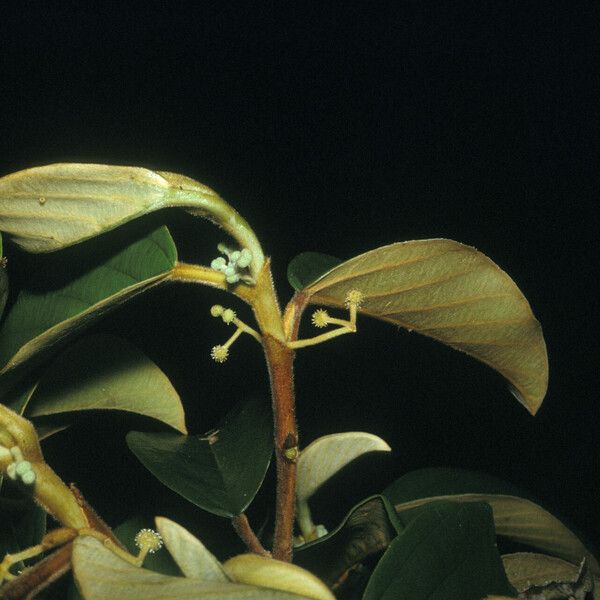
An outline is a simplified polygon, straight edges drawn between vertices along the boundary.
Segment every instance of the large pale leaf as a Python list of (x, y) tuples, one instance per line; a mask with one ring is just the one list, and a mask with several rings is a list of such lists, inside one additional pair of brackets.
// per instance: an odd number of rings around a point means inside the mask
[(210, 188), (185, 176), (163, 171), (153, 171), (138, 167), (69, 163), (60, 163), (23, 170), (0, 178), (0, 230), (7, 232), (18, 245), (30, 252), (48, 252), (60, 249), (98, 235), (140, 216), (165, 207), (182, 207), (193, 213), (214, 220), (251, 250), (254, 256), (254, 270), (259, 269), (262, 262), (262, 251), (248, 224)]
[(332, 269), (302, 291), (311, 303), (342, 307), (347, 293), (355, 289), (364, 293), (364, 299), (360, 312), (426, 335), (464, 352), (491, 366), (509, 381), (517, 397), (531, 413), (535, 413), (543, 400), (547, 388), (548, 368), (546, 348), (540, 325), (535, 318), (527, 301), (511, 278), (488, 258), (475, 249), (450, 240), (433, 239), (404, 242), (382, 247), (351, 259)]
[(25, 411), (27, 417), (38, 417), (90, 410), (121, 410), (147, 416), (161, 421), (183, 433), (186, 432), (184, 412), (179, 395), (161, 369), (134, 346), (122, 339), (113, 335), (99, 334), (80, 339), (60, 355), (50, 366), (33, 392)]
[(109, 599), (128, 600), (290, 600), (302, 600), (302, 596), (274, 590), (229, 582), (205, 582), (199, 579), (167, 576), (131, 565), (117, 556), (97, 539), (87, 536), (80, 536), (74, 543), (72, 562), (74, 576), (78, 587), (85, 600), (105, 600)]
[(510, 595), (513, 591), (506, 578), (495, 541), (494, 527), (489, 506), (483, 503), (469, 504), (436, 503), (417, 517), (391, 544), (373, 572), (363, 596), (364, 600), (395, 600), (401, 598), (416, 600), (480, 600), (488, 593)]
[(363, 432), (346, 432), (323, 436), (309, 444), (300, 454), (297, 464), (297, 484), (296, 493), (298, 501), (304, 501), (311, 497), (320, 486), (351, 462), (362, 455), (375, 451), (390, 451), (391, 449), (387, 443), (376, 435)]
[(565, 525), (549, 512), (528, 498), (519, 490), (513, 486), (495, 478), (483, 474), (457, 469), (423, 469), (403, 476), (386, 489), (383, 493), (395, 507), (400, 517), (404, 514), (410, 515), (410, 511), (433, 501), (443, 500), (463, 503), (468, 502), (486, 502), (492, 507), (495, 525), (497, 534), (542, 550), (569, 561), (578, 564), (584, 556), (588, 558), (591, 570), (596, 575), (600, 574), (600, 566), (595, 558), (580, 539)]
[[(543, 554), (521, 552), (502, 556), (503, 564), (511, 585), (520, 593), (534, 586), (543, 586), (553, 582), (575, 582), (580, 572), (580, 567), (563, 560)], [(600, 596), (600, 578), (595, 577), (594, 594), (594, 600), (598, 600)]]
[(156, 526), (164, 541), (166, 548), (181, 571), (187, 577), (195, 577), (203, 581), (224, 582), (230, 581), (223, 569), (221, 564), (211, 552), (192, 534), (180, 525), (164, 517), (156, 517)]
[(202, 436), (185, 436), (168, 433), (131, 432), (126, 436), (129, 447), (146, 468), (165, 485), (199, 507), (220, 516), (232, 517), (243, 512), (251, 502), (262, 483), (273, 451), (272, 424), (269, 404), (262, 402), (248, 401), (238, 405), (228, 414), (219, 428)]
[[(36, 356), (63, 343), (68, 336), (79, 331), (132, 297), (165, 280), (176, 263), (177, 257), (173, 241), (166, 227), (160, 227), (148, 235), (129, 244), (89, 270), (61, 283), (59, 287), (43, 290), (22, 290), (0, 330), (0, 364), (4, 364), (1, 374), (8, 372)], [(77, 252), (70, 257), (70, 262), (55, 265), (56, 269), (76, 269)], [(102, 240), (101, 248), (113, 241), (110, 236)]]
[(233, 581), (294, 593), (315, 600), (335, 600), (334, 596), (326, 585), (313, 574), (297, 565), (252, 553), (235, 556), (224, 563), (223, 567), (229, 578)]

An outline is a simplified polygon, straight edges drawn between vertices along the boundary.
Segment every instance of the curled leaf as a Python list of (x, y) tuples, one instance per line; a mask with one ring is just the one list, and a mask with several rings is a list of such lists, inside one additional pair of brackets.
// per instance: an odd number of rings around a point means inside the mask
[(252, 271), (255, 276), (262, 264), (263, 256), (259, 243), (245, 220), (209, 187), (182, 175), (137, 167), (71, 163), (58, 163), (23, 170), (0, 178), (0, 230), (7, 232), (16, 244), (29, 252), (51, 252), (91, 238), (141, 216), (165, 207), (182, 207), (193, 213), (215, 221), (252, 252), (253, 258)]
[(98, 540), (89, 536), (80, 536), (73, 544), (72, 564), (74, 577), (78, 588), (85, 600), (106, 600), (110, 598), (122, 600), (302, 600), (299, 596), (279, 591), (228, 582), (207, 582), (194, 578), (168, 576), (134, 566), (120, 558)]
[(548, 359), (540, 324), (535, 318), (527, 301), (512, 279), (487, 257), (473, 248), (444, 238), (403, 242), (382, 247), (353, 258), (330, 270), (303, 290), (302, 295), (311, 303), (343, 308), (347, 292), (359, 290), (364, 298), (359, 312), (383, 320), (430, 337), (466, 353), (487, 364), (505, 377), (514, 389), (515, 395), (533, 415), (537, 411), (546, 393), (548, 377)]
[(185, 577), (193, 577), (205, 581), (225, 582), (229, 580), (223, 569), (221, 564), (211, 552), (194, 536), (184, 528), (176, 523), (164, 517), (156, 517), (157, 528), (163, 539), (167, 549)]
[(241, 583), (273, 589), (291, 593), (314, 600), (335, 600), (334, 596), (324, 583), (312, 574), (299, 566), (255, 554), (244, 554), (233, 557), (224, 563), (223, 568), (231, 580)]
[(355, 459), (367, 453), (377, 451), (391, 451), (389, 445), (383, 440), (375, 435), (363, 432), (346, 432), (323, 436), (309, 444), (300, 454), (297, 464), (297, 484), (296, 493), (298, 501), (304, 501), (311, 497), (320, 486)]

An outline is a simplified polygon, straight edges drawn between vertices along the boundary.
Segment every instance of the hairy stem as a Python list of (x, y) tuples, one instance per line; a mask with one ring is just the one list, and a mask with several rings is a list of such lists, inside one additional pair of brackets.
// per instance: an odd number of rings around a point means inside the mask
[(274, 424), (274, 431), (277, 474), (276, 503), (276, 517), (273, 548), (273, 558), (291, 562), (293, 529), (295, 504), (296, 468), (296, 458), (298, 443), (298, 437), (295, 414), (295, 400), (293, 384), (293, 364), (294, 354), (287, 344), (283, 327), (283, 323), (272, 282), (269, 262), (267, 259), (257, 281), (253, 305), (256, 318), (261, 330), (263, 345), (270, 378)]
[(271, 555), (262, 545), (249, 523), (247, 516), (243, 513), (232, 517), (232, 526), (240, 538), (245, 544), (250, 552), (264, 556), (270, 557)]

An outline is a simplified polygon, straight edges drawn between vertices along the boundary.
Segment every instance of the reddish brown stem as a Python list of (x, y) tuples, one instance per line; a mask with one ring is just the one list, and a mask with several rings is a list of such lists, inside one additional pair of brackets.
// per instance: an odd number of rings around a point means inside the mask
[(232, 526), (238, 535), (245, 544), (250, 552), (270, 557), (271, 553), (264, 548), (249, 523), (247, 516), (243, 513), (232, 517)]
[(293, 529), (295, 505), (296, 467), (294, 449), (297, 453), (298, 438), (295, 415), (295, 403), (293, 385), (293, 353), (285, 344), (266, 335), (263, 340), (270, 376), (272, 395), (275, 435), (275, 446), (277, 473), (276, 510), (276, 519), (273, 548), (273, 558), (291, 562)]

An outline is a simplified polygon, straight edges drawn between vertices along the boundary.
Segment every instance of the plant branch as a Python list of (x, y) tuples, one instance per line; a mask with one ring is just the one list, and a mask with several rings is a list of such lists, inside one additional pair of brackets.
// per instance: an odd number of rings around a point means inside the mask
[(271, 555), (262, 545), (249, 523), (247, 516), (243, 513), (232, 517), (232, 525), (235, 531), (251, 552), (260, 555), (270, 557)]
[(269, 261), (267, 259), (255, 286), (255, 297), (253, 303), (254, 312), (261, 331), (263, 346), (270, 378), (273, 412), (277, 479), (276, 498), (276, 512), (273, 551), (273, 558), (290, 562), (292, 555), (292, 544), (295, 504), (296, 470), (296, 458), (298, 443), (298, 438), (295, 414), (295, 400), (293, 384), (293, 367), (294, 353), (287, 345), (281, 315), (273, 287)]

